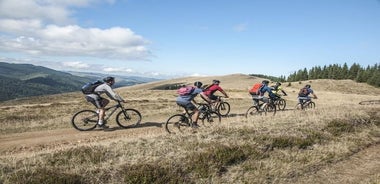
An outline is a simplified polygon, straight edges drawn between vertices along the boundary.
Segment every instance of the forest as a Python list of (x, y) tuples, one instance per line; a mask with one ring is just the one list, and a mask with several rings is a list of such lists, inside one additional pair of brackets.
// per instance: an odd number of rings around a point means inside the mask
[(307, 68), (301, 69), (288, 76), (285, 81), (285, 77), (280, 77), (280, 80), (289, 82), (309, 80), (320, 79), (330, 79), (341, 80), (348, 79), (353, 80), (357, 82), (364, 83), (377, 87), (380, 87), (380, 63), (375, 65), (371, 66), (364, 67), (359, 64), (355, 63), (350, 66), (349, 67), (346, 62), (342, 65), (336, 64), (331, 64), (327, 66), (320, 67), (322, 66), (315, 66), (308, 70)]

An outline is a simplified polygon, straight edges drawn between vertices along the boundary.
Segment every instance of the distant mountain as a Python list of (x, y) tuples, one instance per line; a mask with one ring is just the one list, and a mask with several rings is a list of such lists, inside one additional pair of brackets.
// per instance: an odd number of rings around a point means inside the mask
[[(41, 66), (37, 66), (30, 64), (16, 64), (0, 62), (0, 101), (4, 101), (19, 98), (33, 96), (55, 94), (75, 91), (79, 91), (84, 84), (90, 81), (101, 79), (107, 75), (103, 74), (91, 73), (67, 72), (58, 71)], [(139, 77), (119, 76), (115, 76), (117, 82), (114, 87), (128, 86), (153, 81), (158, 79)]]

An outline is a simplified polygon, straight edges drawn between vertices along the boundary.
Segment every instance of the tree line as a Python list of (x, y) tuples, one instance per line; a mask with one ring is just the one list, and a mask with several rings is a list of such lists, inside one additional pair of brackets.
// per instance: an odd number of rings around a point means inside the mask
[[(368, 84), (376, 87), (380, 87), (380, 64), (376, 64), (372, 66), (363, 67), (356, 63), (353, 64), (349, 67), (346, 62), (342, 65), (336, 64), (331, 64), (327, 66), (320, 67), (322, 66), (315, 66), (308, 70), (307, 68), (301, 69), (288, 76), (286, 81), (289, 82), (318, 79), (333, 79), (337, 80), (350, 79), (362, 83), (364, 82)], [(285, 78), (281, 77), (282, 81)]]

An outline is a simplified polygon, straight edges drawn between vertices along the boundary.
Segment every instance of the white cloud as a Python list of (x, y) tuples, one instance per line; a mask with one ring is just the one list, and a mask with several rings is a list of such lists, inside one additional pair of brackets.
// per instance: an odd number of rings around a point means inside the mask
[(105, 72), (121, 72), (126, 73), (124, 72), (128, 73), (132, 73), (133, 71), (132, 69), (118, 68), (107, 67), (102, 70)]
[[(122, 27), (113, 27), (102, 29), (94, 27), (92, 28), (84, 28), (78, 25), (73, 24), (74, 20), (70, 16), (72, 13), (69, 7), (83, 7), (95, 3), (102, 2), (101, 0), (32, 0), (24, 1), (0, 0), (0, 51), (20, 53), (24, 53), (41, 56), (58, 56), (97, 57), (106, 59), (129, 60), (150, 60), (152, 54), (148, 47), (150, 42), (141, 36), (133, 32), (131, 29)], [(103, 0), (103, 2), (112, 3), (115, 0)]]
[(82, 62), (77, 61), (73, 61), (71, 62), (64, 62), (63, 63), (62, 62), (63, 66), (72, 68), (77, 69), (83, 69), (91, 67), (87, 64)]

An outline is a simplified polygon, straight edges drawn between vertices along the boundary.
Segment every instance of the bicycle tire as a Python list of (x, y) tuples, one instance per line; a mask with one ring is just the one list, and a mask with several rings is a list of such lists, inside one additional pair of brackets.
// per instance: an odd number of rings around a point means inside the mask
[(217, 110), (220, 115), (224, 117), (228, 115), (230, 111), (230, 104), (227, 102), (221, 102), (218, 106)]
[(87, 131), (95, 129), (97, 125), (98, 121), (98, 115), (95, 111), (91, 110), (84, 110), (77, 112), (72, 118), (71, 122), (73, 127), (78, 130), (81, 131)]
[(268, 103), (264, 109), (263, 109), (265, 113), (265, 115), (272, 114), (273, 116), (275, 115), (277, 111), (276, 109), (276, 105), (272, 104), (273, 103)]
[(126, 128), (131, 128), (135, 127), (140, 124), (142, 117), (139, 111), (138, 111), (134, 109), (126, 109), (124, 110), (125, 114), (121, 111), (117, 114), (116, 119), (117, 124), (121, 127)]
[(165, 129), (169, 134), (173, 134), (182, 133), (187, 129), (189, 129), (191, 126), (190, 120), (184, 115), (180, 114), (176, 114), (170, 117), (169, 117), (165, 124)]
[(215, 123), (221, 123), (221, 115), (219, 113), (215, 112), (214, 112), (206, 111), (208, 112), (203, 112), (202, 116), (199, 119), (202, 123), (203, 126), (207, 127), (214, 124)]
[(309, 102), (307, 106), (306, 105), (305, 109), (314, 109), (316, 105), (315, 104), (312, 100), (311, 102)]
[(279, 110), (285, 110), (286, 104), (286, 100), (281, 98), (281, 100), (280, 98), (277, 102), (277, 106)]
[(259, 112), (259, 110), (257, 106), (252, 106), (250, 107), (249, 107), (245, 114), (245, 117), (248, 118), (262, 114)]

